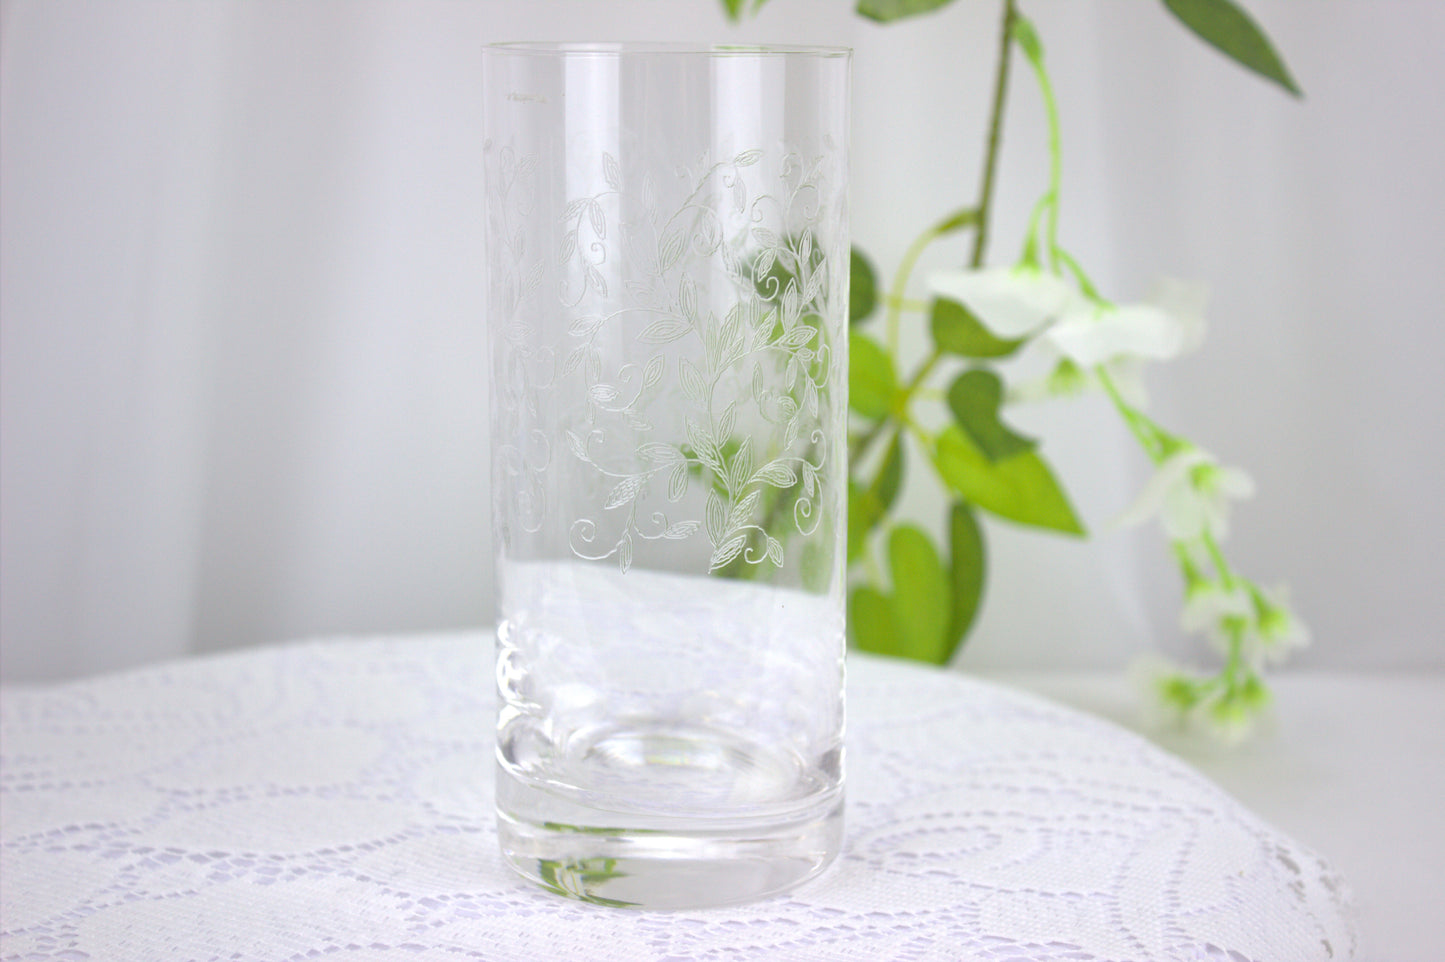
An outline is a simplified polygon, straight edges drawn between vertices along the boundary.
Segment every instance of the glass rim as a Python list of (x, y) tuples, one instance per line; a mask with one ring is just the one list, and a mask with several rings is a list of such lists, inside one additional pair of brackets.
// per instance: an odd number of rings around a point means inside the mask
[(708, 57), (781, 57), (798, 56), (825, 59), (850, 58), (853, 49), (843, 45), (691, 43), (687, 42), (655, 41), (584, 42), (552, 41), (509, 41), (482, 44), (483, 51), (489, 53), (506, 53), (561, 57), (617, 57), (635, 55), (679, 55)]

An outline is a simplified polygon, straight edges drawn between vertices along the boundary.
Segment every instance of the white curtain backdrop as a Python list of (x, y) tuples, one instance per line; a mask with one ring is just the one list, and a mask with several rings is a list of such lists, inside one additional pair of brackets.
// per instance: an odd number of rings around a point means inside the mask
[[(855, 18), (844, 0), (773, 0), (744, 28), (728, 27), (715, 0), (316, 0), (312, 2), (5, 0), (0, 10), (0, 673), (6, 681), (65, 677), (206, 651), (308, 635), (483, 626), (492, 616), (484, 347), (479, 44), (507, 39), (666, 39), (843, 43), (854, 47), (853, 235), (888, 277), (914, 234), (976, 193), (999, 3), (961, 0), (940, 13), (883, 28)], [(1063, 240), (1117, 299), (1138, 299), (1159, 274), (1198, 279), (1211, 286), (1210, 335), (1199, 354), (1154, 370), (1150, 385), (1163, 420), (1256, 476), (1260, 493), (1239, 511), (1228, 551), (1248, 575), (1289, 582), (1316, 642), (1295, 664), (1351, 668), (1445, 667), (1441, 421), (1444, 125), (1438, 123), (1445, 78), (1445, 5), (1431, 2), (1248, 0), (1307, 92), (1300, 103), (1224, 61), (1144, 0), (1023, 0), (1044, 39), (1064, 118)], [(1143, 458), (1101, 402), (1019, 412), (1015, 422), (1036, 433), (1096, 535), (1081, 544), (994, 523), (987, 607), (959, 667), (1120, 666), (1144, 649), (1208, 658), (1176, 629), (1179, 587), (1158, 534), (1107, 530), (1145, 477)], [(1011, 260), (1046, 170), (1042, 108), (1026, 70), (1014, 70), (992, 260)], [(940, 516), (941, 499), (917, 485), (905, 511), (927, 521)], [(930, 251), (921, 271), (962, 261), (963, 241)]]

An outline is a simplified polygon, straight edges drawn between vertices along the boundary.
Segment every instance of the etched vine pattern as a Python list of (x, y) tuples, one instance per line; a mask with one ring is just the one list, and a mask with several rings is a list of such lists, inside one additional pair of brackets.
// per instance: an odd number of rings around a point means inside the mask
[[(585, 381), (588, 431), (566, 431), (571, 453), (606, 478), (610, 486), (601, 510), (625, 512), (619, 536), (608, 545), (595, 518), (576, 518), (568, 532), (571, 551), (587, 561), (616, 557), (623, 572), (631, 566), (637, 541), (683, 540), (703, 531), (713, 548), (708, 569), (714, 573), (735, 564), (784, 566), (784, 532), (774, 525), (780, 507), (791, 496), (792, 529), (806, 538), (818, 528), (828, 446), (825, 432), (815, 427), (802, 439), (804, 425), (819, 422), (822, 400), (836, 366), (826, 327), (829, 262), (816, 238), (824, 191), (821, 158), (807, 166), (793, 153), (780, 161), (782, 191), (751, 196), (742, 171), (764, 159), (756, 148), (687, 172), (692, 187), (684, 202), (665, 216), (658, 210), (651, 175), (641, 177), (641, 223), (609, 225), (603, 200), (622, 193), (622, 171), (613, 156), (601, 154), (604, 191), (571, 201), (563, 211), (559, 257), (581, 284), (570, 283), (565, 269), (559, 296), (567, 307), (577, 309), (592, 292), (608, 309), (579, 315), (567, 329), (571, 345), (557, 376), (581, 375)], [(637, 433), (654, 429), (645, 414), (669, 370), (668, 345), (689, 339), (701, 347), (701, 354), (676, 358), (676, 382), (692, 406), (683, 419), (686, 442), (646, 441), (636, 447), (633, 470), (609, 469), (591, 450), (606, 434), (595, 426), (600, 415), (616, 416)], [(639, 340), (658, 348), (645, 362), (625, 364), (610, 380), (604, 379), (596, 338), (617, 317), (638, 312), (650, 315)], [(639, 505), (653, 485), (665, 482), (667, 502), (680, 503), (696, 478), (710, 479), (702, 519), (671, 521), (663, 510), (640, 517)], [(697, 257), (712, 272), (719, 263), (739, 298), (722, 316), (700, 307), (697, 283), (687, 267)], [(609, 226), (643, 269), (625, 284), (632, 303), (615, 307), (604, 272), (609, 256)], [(782, 440), (760, 451), (751, 432), (736, 438), (740, 401), (752, 403), (759, 417), (781, 430)], [(752, 362), (746, 395), (720, 403), (720, 382)], [(780, 390), (764, 366), (783, 372)], [(791, 225), (784, 235), (767, 223)], [(724, 204), (705, 202), (710, 191)]]
[(507, 347), (502, 354), (503, 369), (500, 373), (499, 405), (510, 422), (497, 446), (497, 469), (506, 477), (502, 489), (512, 492), (517, 525), (531, 534), (542, 530), (547, 512), (546, 488), (543, 479), (552, 462), (552, 444), (545, 431), (524, 426), (538, 420), (537, 392), (553, 380), (550, 376), (539, 382), (530, 371), (539, 361), (554, 368), (552, 348), (529, 346), (525, 323), (519, 320), (522, 305), (542, 288), (545, 267), (540, 257), (524, 270), (527, 250), (524, 228), (513, 224), (514, 218), (525, 223), (535, 202), (537, 157), (525, 154), (519, 157), (509, 145), (496, 150), (489, 138), (483, 145), (484, 156), (490, 163), (488, 210), (494, 296), (502, 301), (501, 315), (509, 320), (500, 333)]

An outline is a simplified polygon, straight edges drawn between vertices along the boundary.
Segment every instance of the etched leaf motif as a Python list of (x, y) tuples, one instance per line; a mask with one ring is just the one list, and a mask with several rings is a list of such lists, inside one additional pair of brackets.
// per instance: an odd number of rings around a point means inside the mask
[(620, 167), (616, 159), (610, 153), (602, 152), (604, 178), (608, 186), (614, 190), (620, 189), (621, 183)]
[(721, 466), (716, 453), (716, 446), (711, 434), (708, 430), (688, 417), (685, 421), (685, 430), (689, 443), (700, 460), (715, 472), (721, 472)]
[(690, 275), (685, 274), (682, 279), (679, 292), (679, 305), (682, 315), (695, 324), (697, 313), (697, 295), (696, 286)]
[(747, 192), (746, 187), (741, 177), (734, 180), (732, 188), (734, 207), (736, 212), (741, 213), (746, 209), (747, 203)]
[(608, 297), (608, 288), (604, 278), (594, 265), (589, 264), (586, 269), (585, 273), (587, 281), (603, 297)]
[(760, 282), (772, 269), (776, 261), (776, 250), (772, 248), (766, 248), (760, 254), (755, 264), (754, 271), (755, 278)]
[(732, 434), (736, 421), (736, 402), (730, 402), (725, 409), (719, 420), (717, 430), (718, 436), (722, 438), (726, 438)]
[(730, 487), (735, 490), (745, 484), (752, 473), (753, 460), (753, 438), (745, 437), (734, 456), (729, 471), (729, 477)]
[(569, 231), (563, 234), (559, 247), (558, 256), (559, 261), (566, 263), (571, 259), (576, 250), (576, 244), (577, 240), (575, 231)]
[(605, 239), (606, 233), (606, 225), (604, 215), (601, 206), (597, 201), (593, 200), (588, 205), (588, 214), (590, 223), (593, 230), (600, 239)]
[(704, 255), (710, 255), (722, 242), (721, 229), (714, 218), (705, 218), (698, 226), (698, 231), (694, 240), (697, 250)]
[(619, 564), (621, 571), (625, 574), (629, 569), (632, 563), (633, 557), (633, 547), (630, 534), (624, 534), (622, 541), (618, 544), (618, 550)]
[(729, 529), (735, 528), (750, 521), (756, 509), (761, 497), (761, 492), (756, 490), (751, 492), (736, 504), (729, 516), (728, 521)]
[(818, 333), (816, 329), (808, 325), (804, 324), (796, 327), (786, 333), (775, 342), (780, 346), (792, 350), (800, 348), (812, 341)]
[(680, 462), (684, 460), (683, 456), (677, 448), (670, 444), (658, 442), (648, 442), (640, 446), (638, 450), (639, 456), (652, 463), (665, 464), (671, 464)]
[(750, 166), (757, 163), (763, 157), (763, 150), (755, 148), (742, 151), (735, 156), (734, 161), (734, 165), (738, 167), (743, 167)]
[(731, 563), (742, 551), (746, 543), (747, 538), (746, 534), (738, 534), (728, 540), (714, 551), (710, 564), (710, 570), (714, 571)]
[(670, 540), (683, 540), (693, 535), (700, 527), (699, 521), (691, 520), (674, 523), (663, 531), (661, 537)]
[(722, 501), (716, 490), (711, 490), (708, 496), (705, 509), (705, 524), (709, 539), (714, 545), (720, 544), (726, 533), (726, 510)]
[(594, 385), (589, 389), (588, 394), (589, 399), (598, 403), (608, 403), (617, 399), (619, 392), (614, 386), (604, 383)]
[(655, 322), (642, 331), (639, 335), (641, 339), (650, 343), (663, 344), (676, 340), (690, 333), (693, 329), (686, 321), (675, 317), (665, 317)]
[(525, 298), (535, 291), (542, 283), (544, 267), (542, 262), (538, 261), (529, 270), (523, 281), (521, 297)]
[(796, 282), (789, 281), (785, 290), (783, 298), (783, 327), (790, 332), (798, 322), (800, 315), (799, 297)]
[(799, 419), (795, 416), (791, 416), (785, 425), (784, 449), (787, 450), (792, 448), (798, 437), (800, 424)]
[(790, 465), (780, 459), (771, 462), (759, 469), (753, 478), (781, 488), (788, 488), (797, 483), (798, 478), (796, 473)]
[(609, 494), (604, 504), (604, 508), (609, 510), (630, 503), (636, 499), (645, 481), (645, 475), (635, 475), (626, 478), (616, 485)]
[(683, 358), (680, 363), (679, 372), (679, 377), (682, 388), (687, 397), (700, 404), (705, 403), (706, 387), (702, 376), (695, 365), (687, 358)]
[(742, 329), (742, 319), (744, 311), (738, 307), (727, 312), (720, 335), (721, 348), (726, 352), (730, 353), (739, 350), (741, 346), (739, 342)]
[(761, 227), (757, 227), (752, 230), (752, 235), (759, 245), (767, 248), (774, 249), (781, 247), (781, 243), (777, 234), (773, 231), (769, 229)]
[(578, 198), (568, 203), (564, 209), (560, 219), (564, 222), (574, 221), (579, 218), (584, 208), (588, 206), (591, 202), (591, 198)]
[(559, 375), (564, 377), (569, 375), (575, 371), (589, 352), (587, 346), (583, 345), (569, 353), (565, 359), (561, 369)]
[(674, 227), (665, 233), (659, 245), (659, 271), (666, 271), (676, 264), (685, 250), (688, 240), (686, 233), (682, 228)]
[(668, 499), (673, 502), (680, 501), (686, 494), (688, 486), (689, 474), (686, 463), (680, 463), (673, 470), (669, 478), (667, 494)]
[(770, 536), (767, 540), (767, 557), (777, 566), (781, 568), (784, 563), (784, 559), (782, 545), (777, 539)]
[(566, 431), (566, 436), (568, 444), (573, 453), (581, 460), (586, 461), (590, 461), (584, 442), (577, 434), (571, 431)]
[(641, 199), (644, 211), (649, 221), (655, 219), (656, 209), (656, 190), (654, 181), (650, 171), (643, 173)]
[(604, 318), (598, 314), (579, 318), (568, 327), (568, 335), (575, 337), (587, 337), (594, 333), (603, 323)]
[(820, 262), (820, 264), (808, 274), (805, 282), (804, 301), (810, 303), (817, 298), (826, 277), (826, 262)]
[(644, 370), (642, 383), (644, 389), (654, 386), (660, 381), (665, 371), (665, 357), (661, 353), (650, 358)]

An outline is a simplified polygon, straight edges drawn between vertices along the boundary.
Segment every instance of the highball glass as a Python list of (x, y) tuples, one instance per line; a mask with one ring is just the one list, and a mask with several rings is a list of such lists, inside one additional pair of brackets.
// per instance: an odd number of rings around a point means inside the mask
[(848, 50), (835, 48), (647, 45), (504, 44), (484, 49), (488, 299), (498, 631), (497, 815), (502, 851), (511, 866), (550, 890), (592, 902), (658, 908), (730, 904), (781, 891), (818, 873), (837, 855), (842, 833), (846, 519)]

